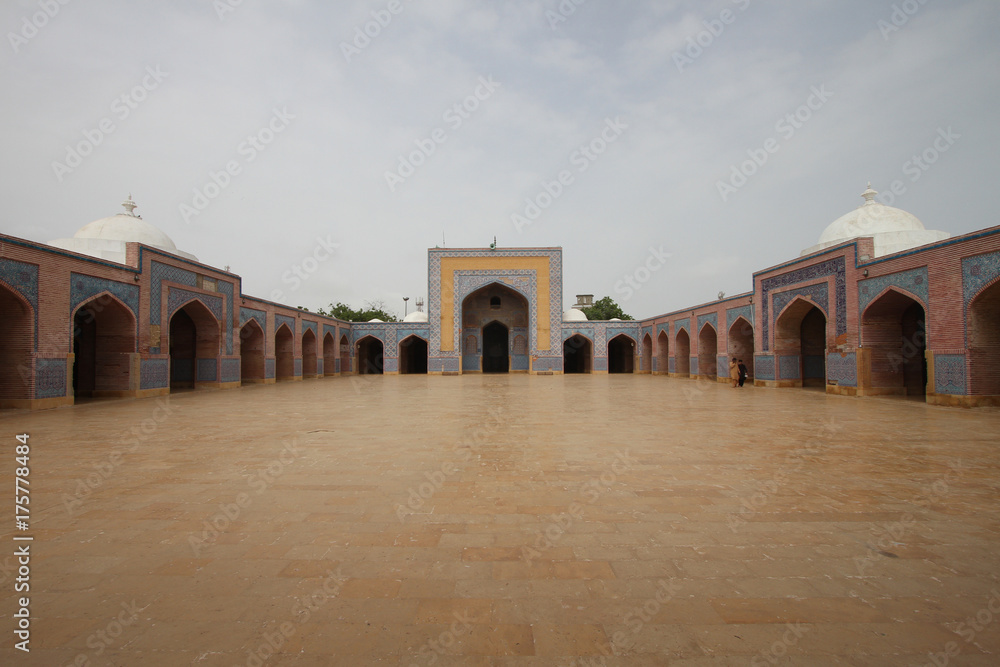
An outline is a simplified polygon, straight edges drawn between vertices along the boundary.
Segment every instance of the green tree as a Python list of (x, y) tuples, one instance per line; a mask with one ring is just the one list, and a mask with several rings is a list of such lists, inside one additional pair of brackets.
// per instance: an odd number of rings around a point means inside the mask
[(589, 320), (609, 320), (615, 318), (623, 320), (633, 320), (633, 317), (623, 312), (620, 306), (610, 297), (606, 296), (596, 301), (592, 307), (582, 309), (587, 316)]
[(352, 322), (366, 322), (372, 319), (379, 319), (386, 322), (394, 322), (399, 321), (396, 315), (387, 311), (383, 301), (367, 301), (363, 309), (355, 309), (341, 302), (331, 303), (327, 309), (318, 309), (318, 314)]

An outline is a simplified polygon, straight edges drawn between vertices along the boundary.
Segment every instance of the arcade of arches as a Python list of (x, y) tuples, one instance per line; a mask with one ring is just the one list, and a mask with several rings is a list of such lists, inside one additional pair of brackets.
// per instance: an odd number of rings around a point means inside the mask
[(925, 354), (926, 348), (926, 326), (924, 309), (915, 299), (896, 290), (890, 290), (869, 305), (862, 316), (861, 325), (861, 338), (862, 348), (870, 357), (870, 386), (865, 392), (869, 394), (893, 394), (923, 397), (926, 393), (927, 373)]
[(220, 328), (218, 320), (200, 301), (195, 300), (176, 311), (169, 322), (170, 390), (196, 387), (198, 382), (198, 365), (200, 361), (209, 367), (213, 367), (220, 352)]
[(136, 321), (131, 311), (115, 298), (106, 294), (90, 300), (79, 307), (74, 315), (73, 342), (74, 361), (72, 379), (75, 397), (97, 397), (122, 396), (129, 392), (131, 373), (131, 355), (136, 352)]

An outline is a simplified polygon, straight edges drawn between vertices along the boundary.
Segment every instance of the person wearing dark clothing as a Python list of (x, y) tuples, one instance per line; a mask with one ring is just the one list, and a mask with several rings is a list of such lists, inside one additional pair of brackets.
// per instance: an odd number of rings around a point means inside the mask
[(739, 373), (738, 380), (738, 386), (743, 387), (745, 382), (748, 377), (748, 367), (744, 363), (742, 359), (739, 359), (737, 368)]

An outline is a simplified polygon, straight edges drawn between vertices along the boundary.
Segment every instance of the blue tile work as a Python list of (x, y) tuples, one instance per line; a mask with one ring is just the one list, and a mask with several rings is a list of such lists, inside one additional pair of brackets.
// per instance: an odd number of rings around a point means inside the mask
[(334, 361), (334, 368), (333, 372), (336, 373), (341, 373), (341, 361), (339, 357), (337, 357)]
[(827, 282), (808, 286), (800, 287), (774, 294), (772, 298), (773, 312), (775, 318), (779, 317), (781, 313), (789, 303), (798, 297), (807, 297), (829, 317), (829, 294)]
[(564, 343), (574, 335), (581, 335), (589, 340), (593, 343), (595, 339), (595, 328), (592, 326), (581, 326), (565, 325), (564, 323), (562, 330), (562, 339)]
[(133, 316), (138, 319), (140, 289), (138, 285), (109, 280), (75, 273), (70, 273), (70, 313), (74, 312), (80, 304), (104, 292), (108, 292), (119, 300), (132, 311)]
[(37, 353), (38, 345), (38, 266), (8, 259), (0, 258), (0, 279), (16, 293), (22, 297), (31, 305), (34, 322), (34, 337), (33, 350)]
[(775, 372), (774, 355), (755, 355), (754, 368), (754, 373), (755, 379), (775, 381)]
[(939, 394), (958, 395), (967, 395), (966, 358), (965, 354), (939, 354), (934, 356), (935, 392)]
[(805, 355), (803, 358), (803, 365), (804, 379), (825, 379), (826, 375), (825, 360), (825, 355)]
[[(223, 300), (221, 296), (189, 291), (171, 287), (168, 294), (167, 319), (169, 322), (175, 311), (193, 300), (200, 301), (216, 318), (219, 322), (223, 322)], [(223, 328), (228, 331), (228, 326)]]
[(302, 358), (295, 358), (293, 361), (293, 376), (298, 377), (302, 376)]
[(534, 369), (537, 372), (562, 372), (563, 368), (563, 357), (550, 357), (540, 357), (535, 360)]
[(151, 260), (150, 267), (150, 278), (151, 282), (150, 297), (150, 323), (154, 325), (161, 324), (161, 308), (162, 280), (192, 287), (197, 287), (197, 275), (196, 273)]
[(240, 318), (239, 323), (241, 329), (249, 321), (252, 319), (256, 321), (260, 326), (262, 331), (267, 332), (266, 319), (266, 312), (261, 310), (251, 309), (252, 308), (241, 307), (240, 312)]
[(384, 357), (383, 362), (383, 371), (387, 373), (398, 373), (399, 369), (398, 362), (399, 362), (398, 357)]
[(857, 368), (856, 353), (852, 352), (843, 354), (839, 353), (831, 353), (827, 355), (827, 376), (829, 380), (834, 381), (840, 386), (857, 387)]
[(169, 379), (168, 375), (169, 365), (169, 360), (165, 359), (144, 359), (140, 361), (140, 389), (144, 390), (149, 389), (165, 388), (169, 387)]
[(67, 393), (67, 385), (66, 381), (67, 371), (67, 359), (36, 359), (35, 366), (35, 399), (65, 397)]
[(728, 377), (729, 371), (729, 362), (730, 358), (725, 355), (717, 355), (717, 361), (716, 359), (717, 367), (717, 375), (720, 375)]
[(319, 338), (318, 331), (318, 327), (316, 322), (302, 320), (302, 329), (301, 333), (304, 334), (306, 330), (311, 330), (316, 337)]
[(661, 332), (666, 332), (668, 339), (670, 335), (669, 326), (669, 322), (664, 323), (660, 323), (656, 325), (656, 339), (658, 339)]
[(216, 359), (200, 358), (197, 361), (197, 382), (216, 382), (218, 379), (218, 367)]
[(697, 325), (699, 334), (706, 323), (710, 323), (718, 333), (718, 320), (717, 313), (708, 313), (708, 314), (697, 315)]
[(800, 359), (798, 355), (784, 355), (779, 357), (779, 379), (801, 379), (800, 374)]
[(966, 312), (970, 303), (981, 290), (1000, 276), (1000, 251), (963, 258), (962, 263), (963, 287), (964, 302)]
[(690, 359), (690, 367), (689, 371), (692, 376), (699, 374), (698, 363), (698, 357), (691, 356)]
[[(485, 286), (496, 283), (511, 289), (523, 296), (528, 304), (529, 323), (536, 323), (538, 320), (536, 291), (537, 287), (537, 272), (532, 270), (514, 270), (506, 271), (498, 270), (464, 271), (454, 271), (454, 292), (453, 329), (456, 341), (462, 326), (462, 304), (471, 293)], [(531, 354), (537, 354), (536, 327), (531, 327), (532, 331), (530, 341)]]
[(325, 359), (321, 356), (317, 358), (317, 372), (318, 376), (322, 377), (325, 373)]
[(654, 354), (652, 358), (652, 372), (655, 373), (659, 372), (658, 365), (658, 358), (656, 354)]
[(601, 357), (595, 357), (593, 360), (592, 367), (593, 371), (599, 371), (604, 372), (608, 371), (608, 359), (605, 355)]
[(674, 326), (675, 338), (678, 332), (683, 328), (687, 332), (690, 337), (691, 333), (690, 318), (685, 318), (674, 321)]
[(891, 274), (874, 278), (859, 280), (858, 285), (859, 309), (859, 316), (875, 298), (884, 292), (886, 288), (893, 287), (899, 288), (918, 298), (926, 311), (929, 299), (928, 274), (927, 266), (915, 269)]
[(334, 337), (334, 342), (339, 342), (337, 339), (337, 327), (334, 325), (325, 324), (324, 322), (323, 327), (323, 340), (328, 334)]
[(265, 379), (275, 379), (275, 358), (269, 358), (265, 360)]
[(241, 378), (240, 367), (240, 359), (222, 359), (222, 377), (221, 381), (225, 383), (239, 382)]
[(396, 347), (395, 328), (387, 324), (372, 323), (374, 324), (365, 323), (353, 326), (351, 332), (351, 339), (352, 347), (360, 340), (368, 336), (372, 336), (383, 343), (384, 355), (387, 355), (390, 351)]
[(296, 335), (295, 319), (289, 316), (279, 315), (275, 314), (275, 333), (280, 328), (282, 324), (286, 325), (293, 337)]
[(221, 280), (217, 280), (216, 285), (217, 291), (225, 297), (224, 301), (225, 307), (225, 315), (223, 327), (223, 332), (230, 332), (225, 336), (226, 342), (226, 354), (231, 355), (233, 352), (233, 331), (234, 287), (233, 283)]
[(753, 322), (753, 305), (746, 305), (741, 307), (727, 309), (726, 313), (727, 317), (727, 330), (731, 329), (738, 318), (742, 317), (749, 323)]
[(675, 370), (675, 358), (673, 357), (669, 357), (668, 360), (668, 372), (671, 373), (677, 372)]
[(766, 351), (770, 349), (769, 333), (771, 325), (769, 310), (769, 293), (777, 289), (830, 276), (834, 276), (835, 288), (835, 309), (836, 335), (840, 336), (845, 333), (847, 328), (846, 313), (846, 259), (842, 256), (783, 274), (761, 280), (762, 336), (762, 348)]
[[(550, 355), (557, 355), (561, 366), (560, 331), (562, 319), (562, 250), (557, 249), (524, 250), (459, 250), (429, 249), (428, 254), (428, 315), (430, 323), (429, 372), (458, 372), (460, 365), (460, 342), (456, 338), (454, 349), (446, 352), (441, 350), (441, 326), (439, 313), (441, 296), (441, 261), (445, 258), (512, 257), (546, 257), (549, 262), (549, 314), (537, 313), (537, 304), (534, 294), (538, 278), (532, 275), (529, 304), (531, 322), (537, 322), (538, 317), (548, 317), (550, 334)], [(457, 283), (459, 272), (469, 277), (480, 276), (493, 278), (472, 289), (477, 289), (490, 282), (499, 282), (511, 288), (510, 283), (499, 279), (505, 277), (516, 278), (519, 271), (496, 270), (458, 271), (450, 279)], [(451, 305), (457, 321), (461, 316), (462, 301), (469, 293), (460, 294), (456, 283), (452, 288), (453, 299)], [(537, 342), (533, 331), (530, 343), (532, 355), (537, 353)], [(535, 274), (534, 270), (526, 273)], [(463, 287), (470, 287), (468, 282)]]

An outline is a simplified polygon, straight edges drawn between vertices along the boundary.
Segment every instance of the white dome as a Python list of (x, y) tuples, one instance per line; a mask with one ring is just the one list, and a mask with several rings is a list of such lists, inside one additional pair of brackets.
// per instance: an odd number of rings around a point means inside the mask
[(611, 318), (611, 319), (607, 321), (623, 321), (619, 318)]
[(571, 308), (563, 314), (563, 321), (571, 322), (574, 321), (587, 321), (588, 319), (585, 313), (581, 310), (575, 308)]
[(384, 323), (384, 321), (380, 319), (376, 318), (374, 318), (367, 321), (369, 323)]
[(807, 255), (859, 237), (872, 237), (874, 242), (874, 256), (877, 257), (903, 251), (950, 237), (948, 233), (934, 230), (927, 230), (924, 225), (917, 217), (906, 211), (879, 203), (874, 199), (877, 194), (868, 183), (868, 188), (862, 195), (866, 201), (856, 209), (842, 216), (829, 225), (820, 236), (818, 244), (804, 250), (799, 255)]
[(155, 226), (147, 222), (133, 212), (137, 206), (130, 196), (122, 205), (126, 212), (91, 222), (78, 230), (72, 238), (51, 240), (50, 245), (120, 263), (126, 263), (126, 243), (141, 243), (194, 261), (198, 261), (194, 255), (178, 249), (172, 239)]
[(428, 322), (428, 317), (426, 313), (421, 311), (415, 311), (409, 314), (404, 317), (404, 322)]

